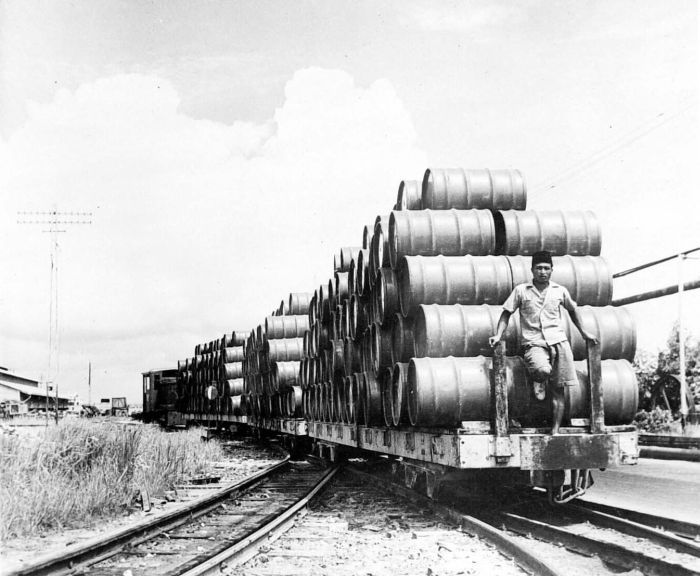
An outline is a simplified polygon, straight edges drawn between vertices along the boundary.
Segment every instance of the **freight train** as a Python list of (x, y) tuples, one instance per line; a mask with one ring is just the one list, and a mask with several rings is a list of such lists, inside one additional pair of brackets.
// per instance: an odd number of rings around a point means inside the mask
[[(583, 494), (594, 482), (590, 470), (637, 463), (637, 432), (632, 423), (637, 407), (638, 389), (632, 363), (636, 346), (635, 326), (626, 309), (612, 306), (612, 275), (601, 253), (601, 230), (595, 214), (589, 211), (528, 211), (525, 180), (518, 170), (427, 169), (422, 180), (401, 182), (393, 210), (364, 227), (361, 246), (341, 248), (335, 257), (331, 279), (312, 292), (292, 293), (253, 330), (232, 332), (194, 347), (194, 355), (178, 362), (177, 369), (144, 373), (144, 412), (162, 416), (170, 424), (200, 423), (277, 435), (293, 449), (309, 449), (328, 459), (371, 453), (385, 455), (410, 487), (419, 484), (431, 496), (444, 479), (489, 484), (516, 481), (546, 489), (552, 503), (562, 503)], [(550, 399), (537, 399), (521, 351), (516, 317), (495, 351), (488, 347), (503, 303), (515, 285), (531, 280), (530, 256), (541, 249), (554, 254), (553, 281), (567, 287), (579, 306), (585, 328), (598, 336), (598, 345), (586, 344), (563, 310), (562, 314), (576, 360), (578, 386), (566, 387), (566, 425), (558, 435), (551, 435)]]

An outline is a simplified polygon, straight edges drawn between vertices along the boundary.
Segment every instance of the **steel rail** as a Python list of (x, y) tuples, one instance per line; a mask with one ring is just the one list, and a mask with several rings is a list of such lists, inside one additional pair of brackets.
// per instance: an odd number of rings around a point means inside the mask
[[(520, 567), (528, 573), (540, 576), (565, 576), (566, 572), (555, 568), (521, 545), (503, 531), (483, 521), (454, 509), (437, 503), (433, 500), (414, 491), (392, 483), (386, 483), (386, 489), (396, 494), (415, 503), (428, 506), (440, 516), (460, 526), (461, 529), (493, 544), (500, 552), (509, 557)], [(376, 477), (348, 466), (347, 470), (355, 475), (376, 481)]]
[(144, 521), (137, 525), (121, 529), (106, 536), (93, 539), (73, 549), (61, 553), (48, 555), (39, 559), (31, 564), (10, 572), (5, 572), (3, 576), (34, 576), (71, 574), (79, 567), (96, 563), (116, 554), (126, 546), (140, 543), (149, 539), (158, 534), (183, 524), (210, 511), (218, 506), (220, 501), (239, 491), (253, 487), (272, 474), (288, 466), (291, 459), (288, 455), (285, 459), (239, 482), (227, 486), (203, 498), (198, 499), (161, 516)]
[(700, 539), (700, 524), (696, 524), (679, 520), (654, 515), (636, 511), (583, 500), (579, 500), (576, 505), (580, 507), (618, 517), (638, 523), (653, 527), (659, 528), (667, 533), (671, 532), (688, 539)]
[(616, 530), (634, 536), (651, 540), (682, 553), (700, 557), (700, 544), (654, 527), (610, 514), (574, 504), (568, 504), (564, 510), (571, 510), (576, 514), (585, 517), (597, 525)]
[(274, 540), (291, 527), (296, 517), (321, 490), (328, 484), (341, 467), (337, 466), (327, 471), (316, 485), (302, 498), (280, 515), (254, 532), (244, 537), (230, 547), (189, 570), (179, 573), (179, 576), (203, 576), (213, 574), (219, 575), (223, 568), (244, 562), (254, 556), (260, 546), (264, 543)]
[[(580, 516), (595, 525), (613, 529), (631, 536), (645, 538), (656, 542), (661, 545), (679, 552), (700, 557), (700, 542), (691, 540), (700, 534), (700, 526), (671, 519), (584, 501), (578, 499), (574, 502), (566, 504), (560, 510)], [(517, 513), (519, 506), (517, 505), (510, 509)], [(537, 505), (544, 506), (544, 501), (537, 500)], [(522, 503), (526, 506), (536, 503), (531, 501)]]
[(640, 552), (629, 550), (620, 545), (602, 541), (571, 532), (563, 528), (551, 525), (544, 522), (505, 512), (493, 517), (503, 522), (509, 530), (550, 542), (557, 542), (569, 549), (584, 554), (597, 556), (606, 562), (624, 569), (637, 569), (648, 575), (657, 576), (684, 576), (699, 575), (697, 571), (688, 568), (679, 564), (652, 557)]

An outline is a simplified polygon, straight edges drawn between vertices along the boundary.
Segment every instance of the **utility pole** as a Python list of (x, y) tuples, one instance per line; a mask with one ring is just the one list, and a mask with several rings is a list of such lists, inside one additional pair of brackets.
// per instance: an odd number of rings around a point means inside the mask
[(695, 259), (692, 254), (700, 251), (700, 247), (691, 249), (614, 274), (613, 278), (622, 277), (659, 264), (673, 260), (677, 260), (677, 284), (660, 289), (615, 300), (610, 304), (617, 306), (635, 303), (668, 295), (678, 293), (678, 328), (679, 362), (680, 408), (682, 430), (685, 431), (689, 408), (694, 409), (694, 398), (692, 400), (693, 406), (689, 407), (687, 398), (688, 392), (686, 376), (686, 355), (684, 333), (684, 315), (683, 300), (684, 292), (700, 288), (700, 280), (684, 282), (684, 274), (683, 265), (685, 260)]
[(88, 383), (88, 405), (92, 405), (91, 400), (91, 362), (89, 362)]
[(49, 416), (48, 418), (49, 410), (49, 391), (48, 380), (44, 378), (43, 373), (40, 378), (43, 382), (45, 389), (45, 425), (48, 429)]
[(49, 315), (49, 331), (48, 338), (49, 344), (48, 367), (46, 380), (47, 408), (47, 420), (48, 418), (48, 404), (49, 384), (53, 384), (55, 393), (55, 419), (57, 424), (59, 419), (58, 376), (60, 366), (59, 359), (59, 322), (58, 261), (59, 251), (58, 234), (67, 232), (62, 228), (68, 225), (91, 224), (92, 212), (62, 212), (55, 209), (48, 211), (22, 211), (17, 213), (18, 219), (17, 224), (38, 224), (49, 227), (41, 232), (50, 234), (50, 292)]
[(681, 423), (682, 429), (685, 430), (686, 423), (688, 412), (688, 406), (686, 397), (687, 391), (685, 349), (683, 313), (683, 294), (684, 290), (683, 273), (683, 262), (686, 256), (682, 253), (678, 255), (678, 287), (679, 341), (679, 368), (680, 390), (680, 401)]

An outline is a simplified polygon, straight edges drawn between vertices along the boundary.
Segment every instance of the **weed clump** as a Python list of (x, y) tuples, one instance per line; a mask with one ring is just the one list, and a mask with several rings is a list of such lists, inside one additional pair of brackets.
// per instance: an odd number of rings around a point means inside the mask
[(198, 429), (175, 433), (167, 433), (153, 426), (70, 420), (48, 429), (37, 438), (14, 435), (0, 435), (0, 540), (6, 540), (15, 537), (82, 525), (127, 511), (141, 488), (153, 495), (159, 495), (187, 477), (207, 472), (207, 463), (223, 459), (222, 448), (216, 443), (203, 443)]

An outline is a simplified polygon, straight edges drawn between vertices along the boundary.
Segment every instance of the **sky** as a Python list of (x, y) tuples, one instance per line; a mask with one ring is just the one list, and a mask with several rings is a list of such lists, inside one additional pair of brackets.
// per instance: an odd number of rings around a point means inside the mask
[[(34, 378), (47, 377), (50, 291), (50, 238), (41, 225), (17, 224), (19, 211), (90, 212), (91, 225), (67, 225), (58, 240), (59, 365), (53, 377), (62, 393), (78, 393), (87, 401), (88, 362), (93, 364), (91, 398), (125, 395), (139, 403), (142, 371), (170, 367), (193, 354), (194, 346), (235, 330), (252, 330), (291, 292), (312, 291), (333, 275), (333, 254), (342, 246), (359, 246), (364, 225), (392, 209), (400, 180), (421, 179), (426, 168), (518, 168), (527, 179), (529, 209), (594, 210), (603, 230), (603, 254), (615, 272), (700, 245), (698, 169), (698, 5), (695, 0), (519, 1), (270, 1), (0, 0), (0, 365)], [(637, 323), (639, 348), (653, 352), (663, 346), (680, 310), (676, 296), (630, 306)], [(677, 283), (680, 267), (676, 261), (615, 281), (615, 298)], [(700, 290), (683, 295), (683, 324), (692, 336), (700, 337)], [(700, 259), (688, 259), (681, 268), (684, 280), (700, 279)]]

